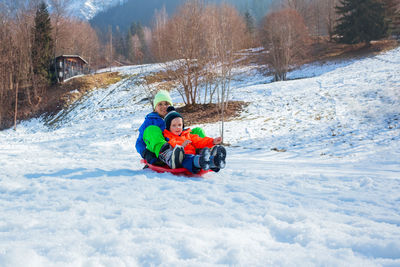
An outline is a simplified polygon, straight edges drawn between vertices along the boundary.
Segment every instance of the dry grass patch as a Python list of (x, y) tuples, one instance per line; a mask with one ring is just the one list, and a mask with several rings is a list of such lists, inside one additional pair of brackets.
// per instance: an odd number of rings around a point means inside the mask
[(362, 56), (375, 55), (379, 53), (393, 49), (399, 46), (398, 40), (385, 39), (387, 40), (372, 41), (369, 47), (362, 43), (350, 45), (348, 44), (341, 44), (334, 42), (329, 42), (327, 38), (321, 38), (318, 42), (314, 42), (310, 56), (305, 63), (322, 60), (341, 59), (349, 59), (356, 58)]
[[(218, 108), (218, 104), (196, 104), (192, 105), (188, 105), (181, 107), (175, 109), (184, 117), (185, 125), (186, 127), (192, 125), (196, 124), (209, 123), (213, 123), (221, 121), (221, 115)], [(243, 101), (229, 101), (227, 110), (224, 113), (224, 120), (229, 121), (237, 118), (244, 109), (246, 107), (250, 104)]]
[(123, 76), (116, 72), (106, 72), (108, 73), (103, 73), (88, 75), (80, 77), (75, 78), (63, 83), (55, 85), (65, 91), (71, 91), (76, 89), (81, 92), (86, 92), (96, 88), (103, 88), (118, 82), (124, 78)]
[(109, 73), (103, 73), (84, 76), (73, 79), (65, 83), (60, 85), (66, 93), (65, 93), (60, 97), (64, 107), (69, 105), (73, 103), (78, 99), (88, 92), (97, 88), (105, 88), (112, 84), (114, 84), (122, 80), (124, 77), (119, 74), (120, 73), (113, 72)]
[(44, 109), (44, 113), (53, 114), (73, 103), (77, 100), (81, 98), (84, 94), (97, 88), (105, 88), (122, 80), (125, 77), (116, 72), (107, 72), (105, 73), (93, 74), (74, 78), (63, 83), (58, 84), (49, 89), (47, 104)]
[(158, 90), (164, 90), (169, 91), (176, 87), (177, 81), (172, 78), (172, 74), (167, 71), (160, 71), (158, 72), (152, 73), (144, 77), (145, 82), (147, 86), (154, 85), (157, 89)]
[[(177, 111), (183, 115), (185, 122), (185, 126), (204, 123), (213, 123), (221, 121), (221, 114), (219, 113), (218, 104), (195, 104), (191, 105), (185, 105), (185, 106), (176, 108)], [(176, 87), (176, 82), (171, 74), (166, 71), (158, 71), (160, 72), (153, 73), (144, 77), (147, 86), (151, 85), (155, 86), (159, 90), (165, 90), (169, 91)], [(239, 116), (241, 112), (249, 103), (241, 101), (232, 101), (228, 103), (228, 107), (224, 114), (224, 120), (227, 121), (231, 120)]]

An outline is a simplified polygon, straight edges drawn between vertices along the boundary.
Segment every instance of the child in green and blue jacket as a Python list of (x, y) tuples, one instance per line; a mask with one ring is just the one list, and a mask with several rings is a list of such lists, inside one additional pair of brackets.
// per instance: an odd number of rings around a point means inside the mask
[[(165, 130), (165, 125), (164, 118), (167, 113), (167, 108), (173, 104), (170, 96), (168, 92), (164, 90), (160, 90), (155, 96), (153, 102), (154, 111), (146, 115), (145, 120), (139, 129), (139, 135), (136, 142), (136, 150), (148, 163), (153, 164), (157, 163), (158, 159), (159, 159), (171, 168), (176, 168), (181, 167), (184, 156), (184, 150), (182, 146), (178, 146), (172, 147), (165, 139), (162, 132)], [(204, 131), (200, 128), (194, 128), (192, 132), (201, 136), (205, 136)]]

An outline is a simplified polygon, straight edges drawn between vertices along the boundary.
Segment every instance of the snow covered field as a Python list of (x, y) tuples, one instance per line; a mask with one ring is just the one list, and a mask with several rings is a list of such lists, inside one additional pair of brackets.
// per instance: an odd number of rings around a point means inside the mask
[[(291, 81), (270, 83), (270, 77), (263, 77), (251, 68), (239, 70), (233, 85), (233, 99), (251, 102), (240, 119), (226, 123), (225, 141), (232, 145), (228, 148), (227, 168), (220, 172), (207, 174), (204, 179), (180, 177), (143, 170), (134, 147), (138, 128), (151, 107), (143, 98), (143, 88), (133, 86), (137, 76), (131, 76), (117, 84), (91, 93), (81, 102), (57, 115), (52, 121), (33, 120), (19, 124), (17, 131), (9, 130), (0, 132), (0, 266), (273, 266), (400, 266), (400, 47), (381, 55), (352, 61), (306, 66), (289, 74)], [(155, 65), (119, 68), (125, 74), (142, 73), (157, 69)], [(201, 125), (210, 136), (218, 136), (219, 124)], [(175, 91), (172, 98), (178, 103), (182, 101)]]

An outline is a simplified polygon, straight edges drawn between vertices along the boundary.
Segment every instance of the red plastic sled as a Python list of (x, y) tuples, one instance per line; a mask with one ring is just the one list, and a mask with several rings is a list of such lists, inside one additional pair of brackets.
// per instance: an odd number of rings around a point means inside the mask
[(143, 159), (142, 158), (140, 162), (144, 164), (150, 169), (159, 173), (169, 172), (170, 173), (176, 175), (181, 175), (191, 177), (201, 177), (205, 174), (211, 171), (212, 170), (200, 170), (198, 173), (194, 174), (185, 168), (180, 168), (172, 169), (167, 166), (160, 166), (154, 165), (147, 163), (147, 161)]

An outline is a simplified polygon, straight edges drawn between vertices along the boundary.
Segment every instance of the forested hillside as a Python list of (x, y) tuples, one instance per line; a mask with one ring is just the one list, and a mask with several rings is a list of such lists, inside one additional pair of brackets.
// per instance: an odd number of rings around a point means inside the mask
[[(110, 26), (115, 29), (118, 26), (121, 31), (126, 31), (132, 22), (139, 22), (145, 26), (151, 26), (152, 20), (156, 9), (161, 9), (164, 5), (168, 14), (171, 15), (175, 12), (176, 8), (184, 2), (181, 0), (129, 0), (121, 5), (117, 5), (104, 11), (99, 13), (90, 20), (90, 22), (93, 27), (105, 30)], [(224, 1), (220, 0), (210, 0), (204, 2), (211, 3), (220, 3), (222, 2), (234, 5), (241, 13), (249, 12), (256, 20), (260, 20), (265, 15), (274, 0), (228, 0)]]

